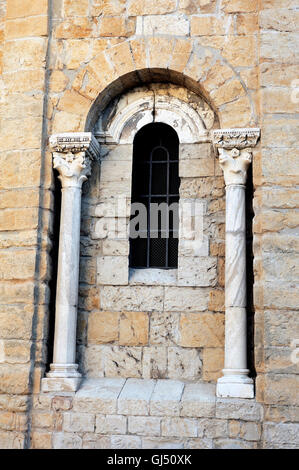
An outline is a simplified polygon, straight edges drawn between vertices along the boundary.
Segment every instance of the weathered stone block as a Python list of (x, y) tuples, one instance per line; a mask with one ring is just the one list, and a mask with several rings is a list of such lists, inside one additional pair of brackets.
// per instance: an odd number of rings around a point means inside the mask
[(118, 413), (122, 414), (135, 415), (149, 415), (149, 406), (151, 397), (156, 384), (155, 380), (144, 380), (128, 379), (119, 397), (118, 402)]
[(180, 324), (180, 333), (181, 337), (180, 344), (185, 347), (221, 347), (224, 343), (224, 315), (219, 313), (220, 314), (201, 313), (197, 314), (192, 313), (184, 314), (181, 315)]
[(179, 257), (178, 266), (178, 286), (199, 286), (203, 287), (216, 285), (217, 279), (217, 259), (210, 257)]
[(202, 376), (205, 381), (215, 381), (222, 376), (222, 370), (224, 366), (224, 348), (203, 348), (202, 359), (203, 365)]
[(159, 379), (166, 378), (167, 370), (167, 348), (162, 346), (151, 346), (143, 348), (142, 377), (146, 379)]
[(106, 256), (120, 256), (124, 257), (129, 255), (129, 245), (128, 241), (124, 240), (116, 240), (104, 239), (102, 243), (102, 247), (103, 255)]
[(182, 382), (171, 380), (158, 380), (153, 393), (151, 397), (150, 406), (150, 415), (167, 416), (179, 416), (180, 410), (180, 402), (184, 387), (184, 385)]
[(105, 416), (96, 416), (96, 432), (102, 434), (126, 434), (127, 420), (125, 416), (115, 415), (107, 415)]
[(102, 378), (98, 379), (89, 379), (84, 383), (76, 394), (74, 400), (73, 408), (75, 412), (79, 412), (83, 410), (87, 413), (92, 413), (107, 414), (111, 415), (117, 413), (117, 399), (125, 383), (125, 379), (121, 378)]
[(82, 447), (82, 439), (79, 435), (75, 433), (63, 432), (55, 432), (52, 437), (53, 449), (81, 449)]
[(127, 160), (113, 161), (107, 160), (103, 160), (101, 164), (101, 173), (100, 177), (102, 182), (110, 182), (115, 181), (117, 182), (122, 181), (126, 181), (129, 186), (131, 183), (132, 165), (131, 161)]
[(174, 417), (172, 418), (163, 418), (161, 424), (161, 428), (162, 436), (185, 437), (197, 437), (197, 420), (189, 418), (184, 418)]
[[(264, 30), (278, 31), (285, 32), (296, 32), (299, 19), (299, 15), (296, 11), (285, 8), (274, 8), (272, 9), (268, 8), (260, 12), (260, 27)], [(284, 4), (280, 5), (283, 7)]]
[(54, 416), (53, 413), (45, 412), (35, 412), (32, 417), (32, 423), (33, 427), (42, 428), (52, 428), (54, 420)]
[(33, 431), (31, 437), (31, 448), (36, 449), (51, 449), (52, 447), (52, 433), (50, 432), (39, 432)]
[(125, 435), (123, 436), (111, 436), (111, 448), (114, 449), (140, 449), (141, 447), (141, 438), (137, 436), (131, 436)]
[(224, 20), (213, 17), (191, 17), (191, 36), (206, 36), (221, 35), (225, 35), (229, 33), (229, 28), (231, 25), (231, 21), (229, 16), (225, 17), (224, 16)]
[(83, 438), (82, 448), (85, 449), (107, 449), (111, 448), (111, 440), (110, 436), (102, 436), (98, 434), (92, 433), (84, 433)]
[(29, 370), (28, 365), (24, 365), (16, 364), (13, 367), (13, 375), (11, 372), (11, 366), (4, 364), (0, 364), (0, 393), (17, 394), (29, 394)]
[(219, 449), (256, 449), (257, 447), (257, 443), (249, 442), (243, 441), (245, 440), (231, 439), (216, 439), (212, 442), (214, 443), (214, 447), (212, 448)]
[(184, 439), (179, 439), (163, 437), (145, 437), (143, 438), (142, 439), (142, 448), (147, 449), (183, 449), (184, 447)]
[(212, 449), (213, 447), (213, 440), (208, 438), (190, 438), (185, 441), (184, 448), (187, 449)]
[(198, 421), (198, 437), (204, 438), (203, 437), (212, 439), (214, 438), (227, 437), (228, 433), (228, 429), (227, 420), (211, 419), (202, 419)]
[(80, 2), (76, 1), (75, 2), (71, 0), (65, 0), (64, 3), (64, 12), (66, 16), (71, 16), (69, 17), (78, 16), (86, 16), (88, 13), (88, 0), (81, 0)]
[(119, 332), (119, 313), (115, 312), (105, 312), (101, 311), (99, 312), (93, 312), (89, 315), (88, 320), (88, 342), (92, 344), (97, 344), (113, 342), (118, 340)]
[(199, 177), (214, 176), (214, 158), (209, 158), (207, 159), (187, 160), (181, 160), (179, 166), (179, 176), (183, 178), (190, 178)]
[(129, 37), (135, 33), (135, 29), (136, 25), (134, 16), (128, 19), (123, 16), (116, 16), (114, 17), (102, 17), (100, 24), (100, 31), (99, 33), (101, 37)]
[(265, 310), (264, 315), (264, 331), (265, 341), (266, 345), (279, 346), (288, 346), (291, 344), (292, 338), (299, 338), (299, 325), (298, 314), (292, 311), (278, 310)]
[(251, 423), (242, 423), (241, 425), (240, 434), (241, 438), (247, 441), (259, 441), (261, 436), (261, 425), (257, 423), (249, 422)]
[(8, 21), (5, 24), (5, 35), (7, 40), (9, 40), (26, 37), (33, 37), (46, 36), (48, 28), (47, 27), (47, 16), (46, 15), (42, 16), (25, 18), (20, 18)]
[(170, 379), (185, 380), (197, 380), (201, 377), (202, 362), (200, 358), (200, 352), (196, 349), (184, 349), (176, 347), (168, 347), (168, 374), (167, 374)]
[(101, 256), (97, 258), (97, 280), (98, 284), (111, 285), (128, 285), (128, 257), (122, 256)]
[(129, 311), (161, 311), (163, 306), (163, 288), (159, 287), (130, 286), (126, 287), (121, 287), (103, 286), (101, 289), (101, 307), (108, 310), (115, 311), (120, 311), (124, 310)]
[(298, 375), (284, 374), (265, 374), (265, 382), (264, 399), (265, 403), (269, 404), (286, 405), (299, 405), (298, 386)]
[(180, 287), (165, 287), (165, 294), (164, 307), (165, 311), (170, 311), (185, 312), (192, 311), (194, 312), (207, 310), (208, 304), (208, 296), (207, 289), (203, 288), (199, 289), (200, 288)]
[(82, 357), (81, 358), (82, 366), (86, 374), (90, 377), (104, 377), (104, 366), (105, 350), (104, 346), (95, 344), (89, 344), (86, 348), (82, 348)]
[(120, 316), (120, 329), (119, 344), (127, 346), (138, 346), (147, 344), (148, 342), (149, 319), (147, 313), (139, 312), (123, 312)]
[(161, 15), (167, 13), (172, 13), (176, 8), (176, 0), (157, 0), (154, 4), (149, 0), (142, 0), (144, 1), (136, 0), (129, 0), (128, 9), (128, 13), (133, 16), (146, 15)]
[(177, 344), (179, 337), (178, 335), (179, 331), (179, 314), (171, 312), (153, 312), (150, 316), (150, 344), (170, 345)]
[(104, 358), (104, 371), (106, 377), (118, 377), (116, 376), (125, 377), (141, 377), (142, 371), (142, 348), (138, 347), (112, 346), (105, 346), (105, 349), (103, 350)]
[(223, 419), (238, 419), (246, 421), (261, 421), (263, 414), (263, 409), (261, 404), (257, 403), (253, 400), (235, 399), (216, 399), (216, 417)]
[(171, 35), (175, 34), (177, 36), (184, 36), (189, 34), (189, 22), (187, 18), (183, 15), (163, 16), (158, 15), (156, 16), (149, 15), (144, 18), (143, 25), (143, 34), (147, 35), (162, 34)]
[(298, 433), (299, 427), (299, 423), (280, 423), (282, 424), (274, 423), (264, 423), (264, 438), (266, 442), (267, 440), (268, 445), (277, 444), (288, 444), (291, 446), (295, 445), (298, 446), (299, 442)]
[[(282, 64), (287, 63), (293, 64), (296, 60), (295, 51), (298, 46), (298, 37), (295, 33), (291, 33), (279, 32), (275, 31), (273, 32), (267, 32), (260, 35), (261, 44), (260, 48), (261, 60), (271, 60)], [(276, 47), (273, 46), (275, 40)]]
[(38, 4), (31, 0), (24, 0), (21, 6), (17, 0), (11, 0), (7, 6), (7, 13), (6, 11), (7, 18), (16, 18), (20, 17), (20, 18), (28, 16), (39, 15), (47, 14), (48, 8), (46, 0), (41, 0)]
[(86, 413), (79, 413), (65, 412), (63, 420), (63, 430), (69, 432), (94, 432), (95, 422), (95, 415)]
[(215, 416), (216, 399), (215, 394), (215, 384), (199, 384), (186, 384), (182, 398), (180, 415), (187, 417), (211, 417)]
[(130, 416), (128, 419), (128, 433), (144, 436), (160, 436), (161, 432), (161, 418), (155, 417), (148, 417)]

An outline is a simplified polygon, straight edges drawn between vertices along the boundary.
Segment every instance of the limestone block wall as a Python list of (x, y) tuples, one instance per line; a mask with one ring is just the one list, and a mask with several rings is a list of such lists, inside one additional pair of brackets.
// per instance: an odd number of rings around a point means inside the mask
[[(298, 421), (298, 364), (293, 362), (296, 340), (298, 336), (298, 297), (296, 289), (298, 208), (296, 184), (297, 178), (298, 102), (291, 97), (293, 90), (292, 80), (297, 79), (298, 15), (296, 0), (238, 0), (122, 0), (101, 2), (96, 0), (0, 0), (0, 7), (0, 118), (0, 447), (43, 447), (44, 443), (30, 441), (35, 429), (48, 429), (47, 435), (53, 432), (52, 414), (45, 410), (32, 422), (32, 409), (46, 398), (38, 393), (45, 366), (51, 359), (47, 354), (50, 291), (53, 214), (53, 171), (46, 139), (54, 132), (92, 130), (98, 115), (115, 96), (133, 87), (154, 81), (175, 83), (203, 96), (219, 120), (219, 127), (261, 127), (261, 142), (253, 156), (254, 214), (253, 238), (254, 282), (256, 395), (264, 410), (261, 446), (272, 447), (293, 443)], [(101, 298), (98, 294), (96, 261), (84, 242), (91, 232), (91, 216), (85, 203), (82, 212), (82, 252), (78, 339), (78, 355), (84, 367), (88, 337), (87, 317), (94, 318), (94, 325), (101, 325)], [(201, 313), (190, 311), (178, 311), (168, 307), (170, 330), (177, 312), (178, 332), (193, 330), (195, 320), (207, 315), (221, 326), (223, 318), (223, 276), (221, 269), (224, 257), (221, 233), (216, 245), (210, 244), (210, 255), (217, 258), (217, 286), (201, 287), (206, 294), (199, 299), (208, 308)], [(113, 322), (118, 311), (117, 327), (111, 326), (111, 343), (93, 344), (94, 349), (147, 348), (148, 344), (129, 346), (128, 326), (135, 324), (139, 342), (151, 338), (152, 313), (146, 308), (113, 310), (106, 304), (105, 310)], [(221, 218), (223, 191), (220, 174), (212, 176), (186, 177), (180, 188), (184, 194), (208, 199), (208, 210)], [(172, 342), (167, 351), (197, 351), (203, 364), (211, 364), (208, 369), (201, 368), (200, 380), (215, 380), (219, 371), (214, 366), (222, 356), (222, 345), (199, 346), (199, 336), (189, 338), (191, 347)], [(155, 286), (170, 304), (180, 289), (193, 293), (187, 298), (198, 306), (193, 287)], [(92, 205), (97, 206), (99, 194), (94, 191), (100, 176), (94, 172), (83, 197)], [(120, 344), (121, 332), (125, 333), (126, 346)], [(103, 286), (104, 296), (113, 286)], [(118, 292), (125, 292), (126, 286), (114, 288)], [(143, 289), (139, 286), (131, 286), (137, 292)], [(203, 355), (212, 352), (210, 359)]]
[[(298, 361), (296, 362), (296, 344), (299, 334), (298, 311), (298, 295), (296, 287), (298, 280), (298, 190), (295, 185), (298, 180), (298, 166), (295, 162), (298, 158), (298, 99), (294, 89), (297, 76), (298, 60), (294, 53), (293, 46), (298, 39), (295, 24), (299, 21), (294, 1), (281, 2), (273, 0), (261, 2), (259, 17), (260, 33), (260, 60), (259, 69), (260, 93), (261, 130), (263, 137), (261, 144), (261, 152), (254, 165), (253, 181), (255, 186), (254, 205), (255, 215), (253, 229), (254, 233), (255, 309), (255, 332), (257, 379), (257, 399), (265, 403), (265, 420), (273, 423), (288, 422), (298, 418)], [(267, 439), (271, 440), (272, 433), (268, 432)]]
[(48, 23), (48, 1), (33, 2), (29, 0), (23, 1), (0, 1), (0, 29), (1, 39), (0, 54), (1, 58), (0, 97), (1, 106), (0, 121), (0, 308), (0, 435), (1, 447), (24, 447), (26, 440), (26, 433), (32, 393), (38, 392), (41, 378), (44, 372), (45, 347), (47, 332), (47, 306), (49, 295), (47, 284), (50, 274), (51, 222), (52, 198), (49, 190), (52, 178), (51, 158), (47, 158), (44, 149), (46, 134), (44, 127), (44, 119), (47, 107), (45, 103)]

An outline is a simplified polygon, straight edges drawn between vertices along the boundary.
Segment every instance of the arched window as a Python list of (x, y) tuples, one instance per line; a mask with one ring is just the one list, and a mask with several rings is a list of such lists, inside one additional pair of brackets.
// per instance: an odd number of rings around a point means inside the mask
[(143, 211), (147, 219), (145, 224), (139, 223), (137, 229), (135, 226), (135, 234), (138, 230), (138, 236), (132, 237), (132, 229), (130, 236), (130, 268), (149, 268), (172, 269), (177, 268), (178, 260), (178, 225), (179, 179), (178, 167), (179, 163), (179, 140), (177, 134), (173, 128), (166, 124), (160, 123), (151, 123), (140, 129), (135, 137), (133, 147), (133, 163), (131, 199), (132, 205), (131, 226), (136, 214), (134, 208), (141, 204), (147, 209)]

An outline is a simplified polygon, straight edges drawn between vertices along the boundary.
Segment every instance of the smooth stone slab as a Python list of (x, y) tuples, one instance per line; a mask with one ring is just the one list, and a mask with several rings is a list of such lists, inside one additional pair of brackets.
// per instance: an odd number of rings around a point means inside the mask
[(182, 397), (181, 416), (192, 417), (213, 417), (215, 414), (216, 399), (215, 394), (215, 384), (209, 384), (199, 383), (197, 384), (187, 384)]
[(152, 395), (156, 382), (155, 380), (149, 379), (135, 379), (131, 378), (127, 380), (127, 381), (119, 397), (118, 402), (118, 414), (143, 415), (149, 415), (149, 407), (150, 399)]
[(158, 380), (154, 391), (151, 398), (150, 409), (150, 414), (152, 415), (179, 416), (180, 412), (180, 402), (182, 395), (184, 387), (184, 383), (179, 381), (164, 379), (166, 380)]
[(78, 390), (82, 381), (82, 377), (74, 378), (66, 378), (60, 377), (58, 378), (44, 378), (42, 379), (41, 390), (43, 392), (74, 392)]
[(248, 399), (254, 398), (254, 387), (253, 383), (220, 383), (218, 380), (217, 387), (217, 397), (230, 398), (250, 398)]
[(98, 378), (96, 379), (89, 379), (84, 382), (80, 390), (76, 393), (73, 406), (74, 411), (82, 411), (83, 408), (85, 412), (94, 412), (106, 414), (114, 414), (117, 410), (117, 400), (126, 381), (126, 378)]

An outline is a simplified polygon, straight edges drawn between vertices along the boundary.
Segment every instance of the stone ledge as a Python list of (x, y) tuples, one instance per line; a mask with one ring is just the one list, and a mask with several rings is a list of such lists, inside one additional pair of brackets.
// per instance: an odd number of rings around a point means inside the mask
[[(240, 419), (246, 421), (260, 421), (263, 416), (262, 404), (256, 403), (255, 399), (221, 398), (216, 397), (216, 385), (208, 383), (187, 383), (175, 380), (165, 379), (152, 380), (129, 378), (100, 378), (96, 379), (85, 379), (82, 383), (80, 388), (73, 396), (73, 412), (102, 414), (106, 415), (151, 416), (190, 418), (209, 418)], [(49, 391), (50, 396), (60, 395), (60, 392)]]

